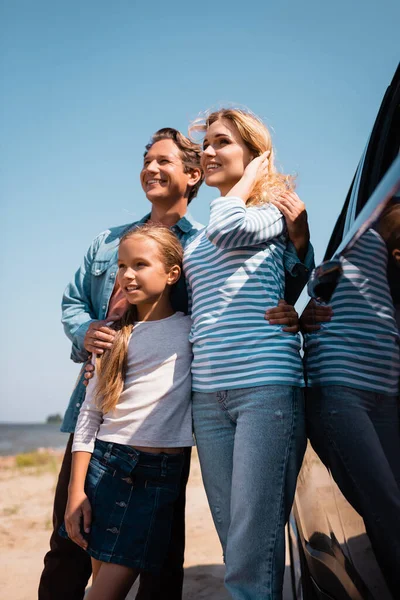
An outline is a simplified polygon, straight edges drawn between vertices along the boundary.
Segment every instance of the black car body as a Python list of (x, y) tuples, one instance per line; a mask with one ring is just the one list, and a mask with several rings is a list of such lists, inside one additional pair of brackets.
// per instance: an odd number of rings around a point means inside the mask
[[(390, 593), (377, 562), (364, 526), (363, 520), (344, 497), (327, 469), (309, 443), (299, 477), (294, 505), (289, 524), (289, 546), (291, 557), (293, 591), (295, 599), (374, 600), (388, 600), (400, 597), (400, 591)], [(371, 224), (390, 200), (399, 195), (400, 183), (400, 70), (399, 66), (385, 95), (369, 139), (357, 169), (342, 210), (331, 236), (327, 249), (324, 263), (314, 272), (309, 288), (310, 296), (322, 298), (328, 302), (340, 276), (340, 257)], [(400, 272), (388, 274), (394, 305), (400, 306)]]

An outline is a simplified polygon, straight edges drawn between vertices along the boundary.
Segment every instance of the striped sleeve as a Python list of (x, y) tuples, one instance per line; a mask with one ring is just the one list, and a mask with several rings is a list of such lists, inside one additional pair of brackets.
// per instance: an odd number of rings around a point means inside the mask
[(212, 201), (210, 207), (210, 220), (205, 232), (207, 238), (214, 245), (220, 248), (233, 248), (257, 245), (271, 240), (283, 233), (285, 225), (282, 213), (272, 204), (267, 204), (260, 207), (247, 206), (241, 198), (233, 197), (221, 197)]

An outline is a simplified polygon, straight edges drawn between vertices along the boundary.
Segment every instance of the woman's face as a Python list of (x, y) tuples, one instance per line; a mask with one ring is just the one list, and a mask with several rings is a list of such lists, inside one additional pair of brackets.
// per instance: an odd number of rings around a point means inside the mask
[(247, 165), (255, 157), (244, 143), (235, 124), (227, 119), (220, 119), (211, 124), (207, 131), (203, 144), (203, 151), (201, 163), (205, 176), (205, 182), (209, 186), (218, 188), (222, 196), (225, 196), (230, 190), (241, 178)]

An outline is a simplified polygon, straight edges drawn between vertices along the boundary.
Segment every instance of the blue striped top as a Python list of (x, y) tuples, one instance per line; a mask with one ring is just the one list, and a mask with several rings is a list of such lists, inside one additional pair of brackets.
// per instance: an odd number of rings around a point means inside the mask
[(306, 360), (306, 370), (309, 386), (340, 385), (391, 395), (398, 393), (400, 372), (399, 335), (395, 317), (395, 312), (387, 279), (388, 252), (384, 241), (374, 229), (368, 229), (342, 259), (343, 274), (331, 299), (331, 305), (334, 313), (330, 322), (322, 323), (319, 331), (305, 336)]
[(269, 324), (264, 318), (265, 309), (275, 307), (280, 299), (284, 297), (285, 274), (283, 259), (286, 246), (285, 225), (283, 215), (272, 203), (259, 207), (247, 207), (241, 198), (223, 197), (212, 201), (210, 208), (210, 221), (207, 227), (188, 242), (184, 255), (184, 268), (192, 304), (192, 327), (190, 340), (193, 344), (192, 382), (194, 390), (207, 392), (270, 385), (304, 385), (299, 336), (282, 330), (282, 326)]

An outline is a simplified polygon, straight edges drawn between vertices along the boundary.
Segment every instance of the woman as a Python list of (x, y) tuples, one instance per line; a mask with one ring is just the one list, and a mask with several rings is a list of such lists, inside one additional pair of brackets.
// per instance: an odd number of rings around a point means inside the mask
[(226, 566), (225, 585), (235, 600), (281, 599), (285, 558), (284, 528), (292, 505), (297, 477), (305, 448), (303, 392), (304, 383), (298, 335), (284, 331), (280, 325), (268, 323), (264, 318), (265, 306), (273, 308), (284, 295), (284, 258), (287, 238), (283, 213), (300, 202), (293, 191), (293, 180), (276, 172), (270, 134), (261, 121), (252, 114), (233, 109), (224, 109), (209, 115), (203, 126), (195, 125), (192, 129), (205, 131), (202, 162), (207, 185), (219, 188), (220, 197), (212, 202), (209, 225), (187, 245), (184, 255), (184, 267), (192, 299), (192, 340), (194, 359), (192, 367), (194, 428), (204, 483), (214, 521), (223, 549)]

